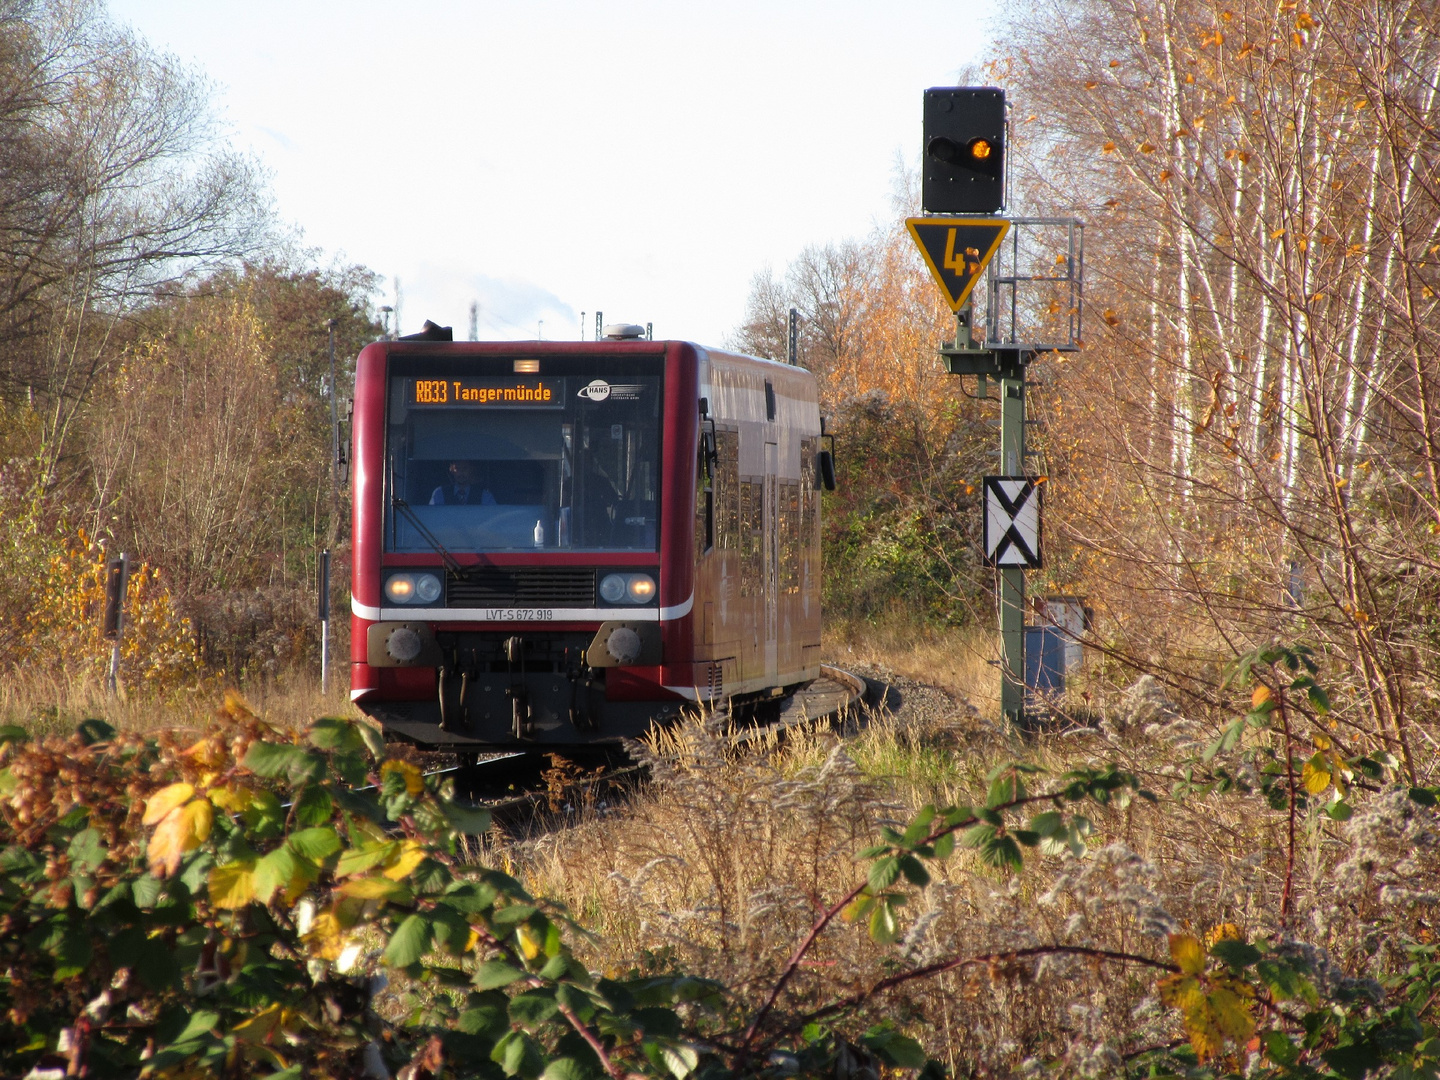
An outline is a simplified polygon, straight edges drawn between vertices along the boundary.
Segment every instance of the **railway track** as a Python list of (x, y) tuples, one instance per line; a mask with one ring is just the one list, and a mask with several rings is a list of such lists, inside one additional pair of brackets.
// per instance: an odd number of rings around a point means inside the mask
[[(498, 754), (472, 762), (425, 769), (427, 775), (454, 776), (458, 798), (489, 811), (500, 824), (515, 826), (536, 818), (542, 809), (561, 810), (556, 799), (586, 796), (591, 804), (609, 795), (618, 795), (644, 777), (644, 766), (631, 762), (620, 747), (612, 750), (588, 750), (582, 755), (556, 755), (541, 751)], [(739, 726), (732, 738), (739, 745), (776, 737), (797, 726), (814, 723), (839, 724), (871, 698), (871, 688), (863, 678), (825, 664), (818, 679), (792, 695), (753, 706), (749, 722)]]

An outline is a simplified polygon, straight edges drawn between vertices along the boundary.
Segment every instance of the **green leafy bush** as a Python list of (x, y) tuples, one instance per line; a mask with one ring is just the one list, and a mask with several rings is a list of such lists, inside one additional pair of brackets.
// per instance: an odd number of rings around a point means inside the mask
[[(593, 979), (563, 944), (571, 926), (507, 875), (463, 861), (458, 836), (485, 830), (487, 815), (455, 805), (409, 763), (386, 759), (374, 729), (347, 720), (321, 719), (294, 741), (266, 727), (232, 697), (209, 733), (188, 745), (169, 731), (150, 737), (117, 733), (93, 721), (73, 739), (28, 743), (19, 729), (6, 729), (0, 780), (4, 849), (0, 859), (0, 1071), (16, 1076), (39, 1064), (90, 1076), (386, 1075), (409, 1064), (435, 1073), (445, 1061), (463, 1060), (465, 1075), (580, 1076), (600, 1072), (607, 1042), (622, 1050), (629, 1070), (666, 1073), (698, 1057), (680, 1037), (679, 1003), (704, 1009), (719, 988), (680, 977), (623, 982)], [(364, 955), (374, 951), (409, 996), (374, 995), (380, 983), (362, 972)]]

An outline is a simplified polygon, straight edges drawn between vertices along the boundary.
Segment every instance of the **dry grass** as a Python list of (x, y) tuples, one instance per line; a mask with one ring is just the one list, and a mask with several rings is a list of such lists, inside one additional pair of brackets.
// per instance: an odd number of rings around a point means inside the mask
[(961, 628), (930, 628), (892, 619), (874, 623), (842, 623), (826, 627), (824, 649), (828, 662), (842, 668), (853, 666), (879, 669), (946, 689), (970, 702), (988, 716), (999, 716), (998, 636), (991, 629), (972, 626)]
[[(1057, 943), (1125, 950), (1168, 959), (1165, 934), (1183, 929), (1201, 935), (1230, 923), (1252, 937), (1275, 934), (1284, 869), (1285, 815), (1269, 809), (1258, 794), (1169, 799), (1175, 764), (1205, 745), (1211, 726), (1179, 717), (1149, 683), (1113, 705), (1113, 722), (1098, 730), (1021, 741), (962, 704), (875, 718), (847, 739), (815, 729), (781, 746), (736, 754), (713, 731), (694, 723), (653, 742), (655, 781), (631, 806), (542, 839), (492, 849), (534, 892), (559, 899), (597, 936), (585, 959), (603, 972), (683, 970), (723, 979), (750, 1005), (761, 999), (822, 906), (865, 878), (855, 852), (876, 840), (882, 825), (903, 823), (925, 802), (968, 802), (982, 798), (987, 767), (1021, 756), (1055, 775), (1076, 764), (1117, 760), (1142, 775), (1161, 801), (1087, 810), (1095, 825), (1084, 857), (1033, 854), (1023, 872), (1008, 878), (960, 850), (905, 909), (905, 934), (898, 946), (879, 946), (857, 925), (837, 924), (826, 932), (780, 1003), (791, 1018), (871, 983), (902, 965)], [(1158, 1006), (1153, 969), (1067, 959), (1031, 963), (984, 963), (894, 991), (872, 1002), (842, 1025), (853, 1035), (875, 1022), (893, 1020), (961, 1076), (1014, 1076), (1037, 1056), (1064, 1062), (1060, 1075), (1111, 1075), (1120, 1070), (1117, 1053), (1170, 1043), (1182, 1035), (1175, 1014)], [(1344, 827), (1312, 811), (1300, 820), (1295, 933), (1331, 950), (1339, 973), (1371, 975), (1397, 958), (1374, 944), (1426, 929), (1424, 900), (1379, 902), (1379, 880), (1359, 872), (1370, 845), (1399, 863), (1404, 798), (1363, 807)], [(1413, 857), (1405, 864), (1412, 893), (1440, 888), (1440, 833), (1430, 828), (1427, 870)]]
[[(82, 719), (98, 718), (122, 730), (148, 730), (165, 727), (190, 727), (205, 723), (227, 687), (218, 683), (206, 683), (174, 692), (162, 699), (125, 694), (109, 695), (102, 681), (87, 677), (67, 678), (45, 673), (32, 673), (23, 681), (13, 680), (0, 684), (0, 723), (24, 725), (35, 735), (69, 734)], [(290, 671), (278, 678), (243, 685), (237, 689), (261, 718), (278, 728), (302, 727), (323, 714), (356, 718), (360, 715), (349, 701), (349, 686), (344, 672), (331, 680), (328, 694), (320, 693), (318, 673)]]

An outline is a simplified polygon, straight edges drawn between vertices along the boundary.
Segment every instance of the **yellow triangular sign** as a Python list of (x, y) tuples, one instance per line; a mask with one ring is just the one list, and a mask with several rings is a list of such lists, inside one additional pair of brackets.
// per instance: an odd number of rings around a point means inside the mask
[(1006, 234), (1010, 223), (1007, 219), (986, 217), (972, 218), (921, 217), (907, 219), (906, 225), (952, 310), (961, 308)]

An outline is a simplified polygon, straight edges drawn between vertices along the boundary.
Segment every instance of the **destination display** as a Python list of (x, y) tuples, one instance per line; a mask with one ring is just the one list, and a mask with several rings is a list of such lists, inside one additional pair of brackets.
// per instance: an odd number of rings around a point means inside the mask
[(439, 407), (450, 408), (565, 408), (564, 379), (482, 377), (436, 378), (409, 379), (408, 405), (417, 408)]

